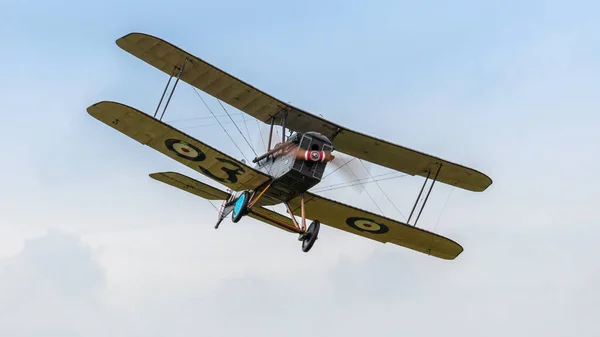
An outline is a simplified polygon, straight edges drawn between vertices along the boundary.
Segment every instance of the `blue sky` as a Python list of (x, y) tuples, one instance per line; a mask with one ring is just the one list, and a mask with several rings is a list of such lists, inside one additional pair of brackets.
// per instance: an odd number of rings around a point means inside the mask
[[(593, 314), (600, 302), (597, 238), (600, 233), (595, 201), (600, 200), (598, 146), (600, 142), (597, 91), (600, 75), (598, 4), (590, 1), (477, 2), (319, 1), (140, 2), (0, 1), (0, 93), (4, 114), (0, 132), (4, 138), (0, 209), (0, 336), (131, 336), (196, 335), (201, 330), (216, 336), (235, 336), (248, 331), (267, 336), (302, 334), (297, 317), (304, 317), (322, 336), (396, 335), (531, 336), (599, 335)], [(134, 30), (159, 36), (283, 100), (351, 128), (479, 169), (492, 177), (494, 183), (485, 193), (470, 193), (437, 184), (419, 225), (460, 242), (466, 250), (456, 261), (442, 261), (398, 247), (383, 245), (326, 227), (310, 254), (303, 254), (295, 237), (248, 219), (234, 225), (226, 221), (217, 232), (213, 228), (216, 212), (207, 202), (149, 179), (148, 173), (172, 170), (196, 177), (196, 173), (100, 124), (84, 110), (99, 100), (115, 100), (152, 113), (168, 77), (118, 48), (114, 40)], [(177, 89), (165, 120), (211, 116), (190, 87), (184, 84)], [(237, 157), (239, 152), (218, 126), (194, 128), (212, 121), (172, 123), (194, 136)], [(422, 181), (408, 177), (383, 183), (386, 192), (406, 216)], [(365, 193), (342, 189), (322, 194), (373, 211), (378, 210)], [(387, 216), (403, 219), (376, 186), (367, 187)], [(227, 128), (248, 157), (252, 154), (231, 123)], [(249, 124), (252, 137), (259, 137), (255, 122)], [(215, 113), (220, 106), (209, 98)], [(372, 172), (388, 172), (374, 166)]]

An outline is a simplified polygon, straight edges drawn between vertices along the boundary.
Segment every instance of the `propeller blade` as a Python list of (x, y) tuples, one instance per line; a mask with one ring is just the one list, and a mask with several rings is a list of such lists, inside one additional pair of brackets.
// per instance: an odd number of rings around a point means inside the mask
[[(339, 174), (339, 176), (343, 177), (343, 181), (347, 182), (354, 191), (360, 194), (364, 192), (364, 188), (357, 180), (363, 181), (369, 177), (370, 167), (365, 168), (356, 158), (344, 155), (341, 153), (337, 153), (335, 159), (328, 164), (333, 168), (330, 174), (334, 175)], [(355, 184), (350, 185), (351, 183)]]
[[(371, 165), (360, 161), (360, 159), (349, 156), (339, 152), (334, 155), (328, 151), (308, 151), (299, 147), (299, 145), (293, 144), (289, 144), (273, 152), (273, 155), (278, 156), (284, 153), (289, 153), (292, 151), (297, 151), (295, 158), (310, 161), (322, 161), (327, 162), (332, 169), (333, 174), (343, 177), (342, 180), (348, 183), (353, 190), (360, 194), (364, 192), (364, 188), (357, 180), (364, 181), (370, 177)], [(268, 138), (269, 126), (265, 126), (266, 131), (260, 131), (256, 144), (262, 146), (266, 146), (268, 142)], [(275, 139), (275, 134), (271, 146), (272, 151), (279, 146), (281, 139)], [(261, 134), (266, 139), (260, 139)]]

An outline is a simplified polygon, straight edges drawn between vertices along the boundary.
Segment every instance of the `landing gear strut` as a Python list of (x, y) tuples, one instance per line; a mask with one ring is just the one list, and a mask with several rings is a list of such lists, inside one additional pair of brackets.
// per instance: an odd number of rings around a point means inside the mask
[[(270, 217), (266, 215), (258, 213), (261, 217), (266, 218), (270, 221), (288, 230), (299, 234), (298, 240), (302, 242), (302, 252), (309, 252), (318, 238), (320, 227), (320, 221), (314, 219), (307, 228), (306, 224), (304, 195), (302, 193), (300, 202), (301, 210), (301, 223), (298, 222), (289, 204), (284, 202), (293, 223), (293, 225), (280, 220), (275, 217)], [(236, 223), (240, 221), (242, 217), (250, 213), (257, 214), (253, 209), (254, 205), (271, 185), (269, 183), (257, 196), (255, 191), (244, 191), (233, 201), (234, 196), (229, 200), (224, 202), (219, 215), (219, 219), (215, 228), (218, 228), (219, 223), (226, 217), (230, 211), (232, 214), (232, 222)]]
[(314, 220), (307, 229), (306, 227), (305, 206), (304, 193), (301, 196), (301, 215), (302, 221), (301, 226), (297, 221), (288, 203), (285, 204), (293, 222), (299, 234), (298, 240), (302, 242), (302, 250), (307, 253), (312, 247), (317, 239), (320, 227), (320, 223), (318, 220)]

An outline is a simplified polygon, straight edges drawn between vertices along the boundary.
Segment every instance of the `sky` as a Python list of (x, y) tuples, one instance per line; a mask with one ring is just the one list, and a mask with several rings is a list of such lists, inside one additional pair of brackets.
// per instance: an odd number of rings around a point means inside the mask
[[(230, 1), (224, 2), (178, 1), (56, 1), (52, 2), (0, 0), (0, 100), (3, 104), (0, 212), (0, 336), (196, 336), (204, 333), (214, 336), (303, 336), (308, 331), (319, 336), (417, 336), (443, 334), (447, 336), (598, 336), (600, 331), (596, 320), (600, 301), (599, 222), (595, 206), (600, 197), (598, 111), (600, 104), (594, 97), (600, 84), (599, 3), (590, 1), (415, 2), (399, 1)], [(296, 237), (248, 218), (234, 225), (228, 219), (215, 231), (216, 214), (209, 202), (148, 178), (152, 172), (176, 171), (199, 179), (196, 172), (118, 133), (88, 115), (85, 108), (101, 100), (116, 100), (152, 114), (169, 77), (118, 48), (114, 40), (133, 31), (159, 36), (272, 95), (352, 129), (475, 168), (489, 175), (495, 183), (482, 194), (436, 185), (418, 226), (458, 241), (466, 250), (454, 261), (441, 260), (400, 247), (380, 244), (325, 226), (311, 252), (304, 254)], [(241, 155), (188, 84), (181, 83), (174, 95), (164, 120), (203, 141), (239, 159)], [(408, 176), (381, 183), (384, 193), (374, 183), (366, 186), (375, 203), (362, 190), (342, 189), (321, 193), (330, 198), (404, 220), (423, 180)], [(224, 124), (247, 158), (254, 155), (232, 124)], [(258, 123), (249, 121), (249, 132), (256, 152), (262, 148)], [(215, 113), (223, 114), (217, 102), (204, 95)], [(390, 171), (374, 165), (368, 165), (373, 175)], [(345, 179), (335, 173), (323, 186)]]

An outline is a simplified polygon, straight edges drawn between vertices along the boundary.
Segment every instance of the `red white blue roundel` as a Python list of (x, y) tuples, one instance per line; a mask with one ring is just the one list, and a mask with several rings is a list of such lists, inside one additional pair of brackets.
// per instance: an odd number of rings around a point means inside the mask
[(170, 150), (174, 152), (180, 157), (190, 160), (197, 161), (203, 161), (206, 157), (202, 151), (196, 147), (183, 141), (175, 139), (167, 139), (165, 142), (166, 147)]
[(198, 152), (187, 144), (181, 143), (174, 143), (173, 146), (174, 150), (178, 153), (187, 157), (189, 157), (193, 158), (197, 156)]
[(305, 154), (305, 160), (310, 161), (308, 160), (315, 162), (322, 162), (324, 161), (326, 157), (325, 152), (321, 151), (306, 151)]

